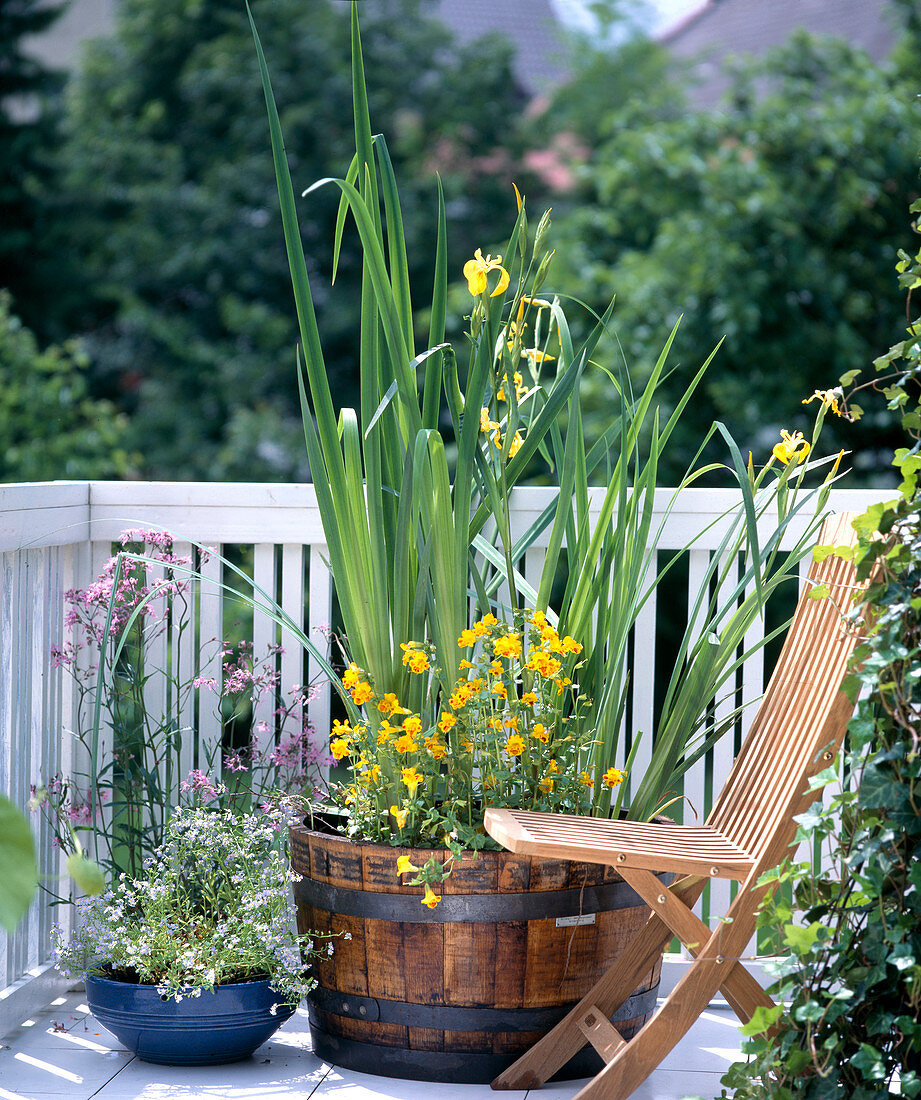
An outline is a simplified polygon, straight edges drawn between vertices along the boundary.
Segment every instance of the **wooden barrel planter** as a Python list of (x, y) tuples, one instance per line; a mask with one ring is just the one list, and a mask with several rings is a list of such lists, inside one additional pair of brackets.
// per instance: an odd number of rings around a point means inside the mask
[[(449, 1082), (488, 1083), (545, 1033), (595, 984), (647, 918), (650, 910), (613, 870), (596, 865), (491, 852), (457, 863), (441, 890), (442, 900), (433, 910), (421, 905), (422, 887), (402, 885), (396, 871), (396, 856), (406, 854), (419, 867), (435, 852), (353, 841), (302, 827), (290, 829), (292, 868), (302, 877), (294, 886), (299, 930), (351, 934), (333, 941), (332, 954), (315, 963), (318, 984), (307, 1000), (315, 1054), (333, 1064), (372, 1074)], [(660, 961), (612, 1020), (625, 1039), (635, 1034), (655, 1009)], [(559, 1074), (562, 1079), (593, 1075), (602, 1065), (593, 1048), (585, 1047)]]

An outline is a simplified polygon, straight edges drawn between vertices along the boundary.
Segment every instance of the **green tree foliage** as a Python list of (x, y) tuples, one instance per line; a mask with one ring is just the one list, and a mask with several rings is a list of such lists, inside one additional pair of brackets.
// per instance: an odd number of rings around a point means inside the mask
[(110, 402), (89, 398), (86, 375), (88, 360), (74, 345), (52, 346), (40, 351), (35, 335), (11, 312), (9, 294), (0, 291), (0, 482), (122, 477), (131, 472), (132, 463), (138, 461), (128, 454), (128, 427), (125, 417), (116, 412)]
[(54, 247), (59, 211), (56, 195), (56, 174), (50, 153), (55, 143), (60, 112), (61, 74), (48, 70), (23, 48), (29, 37), (45, 31), (59, 16), (63, 6), (36, 0), (0, 0), (0, 285), (11, 290), (24, 321), (46, 339), (63, 335), (56, 325), (62, 296), (68, 295), (68, 273)]
[[(843, 370), (867, 365), (896, 322), (898, 308), (888, 292), (891, 262), (902, 233), (903, 210), (917, 192), (915, 161), (919, 120), (913, 67), (875, 67), (864, 54), (839, 41), (799, 36), (767, 59), (744, 70), (722, 112), (703, 112), (677, 118), (611, 114), (609, 132), (587, 171), (581, 207), (561, 227), (559, 254), (585, 298), (597, 309), (616, 293), (614, 324), (632, 370), (641, 376), (654, 360), (662, 332), (684, 314), (672, 362), (696, 364), (725, 336), (725, 341), (707, 376), (703, 397), (682, 423), (689, 452), (715, 416), (760, 456), (768, 453), (780, 427), (806, 429), (810, 415), (800, 403), (816, 389), (830, 387)], [(855, 429), (831, 428), (829, 443), (861, 451), (856, 464), (879, 470), (895, 441), (885, 415), (873, 414)], [(673, 468), (661, 471), (666, 482), (682, 472)], [(607, 411), (599, 407), (595, 422), (607, 421)]]
[[(889, 410), (898, 412), (911, 446), (897, 448), (894, 463), (902, 478), (899, 498), (872, 508), (855, 522), (862, 537), (857, 560), (859, 577), (872, 580), (864, 599), (872, 630), (855, 652), (853, 669), (844, 687), (853, 698), (861, 694), (849, 731), (846, 771), (854, 781), (823, 810), (819, 805), (800, 818), (800, 840), (830, 840), (835, 872), (815, 877), (808, 863), (782, 867), (772, 876), (793, 885), (793, 897), (804, 918), (794, 922), (789, 904), (776, 901), (764, 913), (765, 923), (785, 923), (784, 939), (789, 951), (773, 991), (778, 1007), (758, 1013), (747, 1028), (749, 1061), (732, 1066), (723, 1080), (738, 1100), (866, 1100), (883, 1095), (921, 1097), (921, 619), (921, 494), (917, 480), (921, 464), (921, 321), (911, 295), (921, 288), (921, 250), (914, 257), (899, 251), (899, 281), (908, 292), (908, 336), (874, 362)], [(921, 213), (921, 200), (911, 207)]]
[[(129, 411), (150, 475), (243, 480), (303, 476), (303, 440), (296, 397), (293, 310), (255, 52), (242, 0), (127, 0), (119, 6), (116, 33), (89, 50), (70, 98), (67, 186), (73, 206), (74, 242), (84, 254), (99, 297), (88, 346), (94, 362), (95, 385)], [(402, 178), (420, 181), (404, 198), (405, 233), (421, 301), (430, 297), (434, 251), (435, 171), (441, 172), (457, 255), (448, 257), (453, 270), (495, 231), (496, 211), (514, 212), (508, 144), (521, 103), (509, 70), (509, 45), (495, 40), (460, 48), (415, 0), (363, 0), (362, 13), (371, 106)], [(273, 71), (295, 188), (303, 191), (321, 177), (345, 174), (352, 154), (348, 27), (349, 5), (335, 0), (254, 0), (252, 6)], [(299, 201), (301, 229), (320, 310), (331, 383), (340, 404), (354, 403), (357, 372), (350, 354), (362, 270), (354, 233), (348, 228), (335, 289), (329, 289), (338, 192), (328, 186)]]

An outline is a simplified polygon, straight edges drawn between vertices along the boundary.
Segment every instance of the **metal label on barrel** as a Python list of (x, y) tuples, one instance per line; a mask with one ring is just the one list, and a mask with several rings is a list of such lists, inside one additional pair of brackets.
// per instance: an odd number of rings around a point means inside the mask
[(571, 927), (585, 925), (591, 925), (595, 923), (595, 913), (586, 914), (560, 917), (556, 918), (556, 927)]

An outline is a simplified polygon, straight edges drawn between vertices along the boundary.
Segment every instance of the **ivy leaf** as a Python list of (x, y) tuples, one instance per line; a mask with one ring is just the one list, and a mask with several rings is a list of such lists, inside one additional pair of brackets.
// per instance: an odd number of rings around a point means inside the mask
[(806, 927), (793, 924), (789, 924), (784, 928), (783, 940), (794, 951), (801, 956), (808, 954), (813, 945), (818, 939), (820, 933), (823, 929), (823, 925), (816, 921)]
[(885, 1073), (885, 1069), (881, 1053), (874, 1047), (866, 1043), (861, 1043), (859, 1051), (851, 1056), (850, 1063), (862, 1073), (865, 1079), (873, 1080), (882, 1078)]
[(0, 893), (0, 922), (10, 933), (28, 910), (38, 881), (38, 874), (33, 837), (27, 820), (24, 816), (5, 795), (0, 794), (0, 881), (4, 885)]
[(755, 1010), (749, 1022), (739, 1028), (740, 1034), (746, 1037), (753, 1037), (764, 1033), (774, 1026), (778, 1021), (783, 1011), (783, 1005), (775, 1005), (769, 1008), (760, 1004)]

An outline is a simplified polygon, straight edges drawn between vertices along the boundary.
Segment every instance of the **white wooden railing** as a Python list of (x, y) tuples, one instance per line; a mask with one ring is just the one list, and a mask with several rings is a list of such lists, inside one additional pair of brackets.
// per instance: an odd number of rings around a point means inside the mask
[[(120, 534), (128, 528), (155, 528), (170, 531), (180, 552), (194, 542), (220, 548), (240, 544), (253, 547), (254, 582), (271, 595), (321, 648), (326, 642), (318, 626), (330, 622), (331, 592), (322, 527), (311, 485), (170, 483), (59, 482), (33, 485), (0, 485), (0, 789), (25, 808), (32, 785), (74, 766), (72, 740), (65, 732), (73, 727), (75, 701), (66, 678), (50, 663), (51, 646), (65, 641), (63, 592), (87, 584), (100, 570)], [(41, 891), (18, 932), (0, 938), (0, 1036), (50, 998), (60, 980), (48, 964), (51, 923), (57, 916)], [(684, 490), (667, 519), (658, 546), (661, 552), (680, 550), (694, 542), (688, 558), (688, 592), (694, 595), (724, 531), (724, 523), (712, 524), (738, 501), (732, 490)], [(654, 598), (645, 605), (635, 630), (631, 712), (634, 729), (652, 728), (657, 615)], [(731, 762), (732, 746), (727, 738), (686, 777), (685, 792), (693, 806), (708, 808), (714, 790), (719, 791)], [(200, 638), (222, 637), (222, 603), (216, 583), (203, 584), (197, 608)], [(523, 533), (548, 503), (552, 489), (519, 489), (514, 499), (515, 530)], [(296, 645), (287, 644), (282, 660), (282, 684), (303, 683), (318, 671)], [(892, 494), (880, 491), (833, 491), (829, 509), (859, 511)], [(35, 819), (41, 875), (61, 873), (49, 831)], [(750, 701), (764, 690), (763, 654), (759, 653), (743, 670), (742, 695)], [(318, 738), (327, 738), (331, 698), (327, 687), (307, 705)], [(203, 743), (221, 737), (217, 721), (203, 705), (196, 734)], [(253, 632), (257, 652), (275, 639), (275, 626), (265, 617), (256, 616)], [(539, 574), (544, 549), (538, 543), (525, 558), (525, 575), (533, 581)], [(210, 582), (221, 582), (221, 562), (216, 556), (203, 569)], [(672, 491), (659, 489), (656, 507), (663, 511)], [(793, 524), (790, 539), (803, 529)]]

